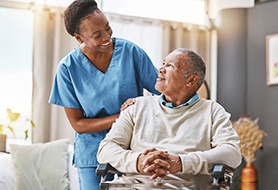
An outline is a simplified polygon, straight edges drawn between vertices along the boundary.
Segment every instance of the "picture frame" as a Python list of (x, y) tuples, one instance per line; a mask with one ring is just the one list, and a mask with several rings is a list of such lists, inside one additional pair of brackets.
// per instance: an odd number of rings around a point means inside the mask
[(278, 33), (276, 34), (271, 34), (266, 36), (266, 83), (268, 86), (277, 85), (278, 85)]

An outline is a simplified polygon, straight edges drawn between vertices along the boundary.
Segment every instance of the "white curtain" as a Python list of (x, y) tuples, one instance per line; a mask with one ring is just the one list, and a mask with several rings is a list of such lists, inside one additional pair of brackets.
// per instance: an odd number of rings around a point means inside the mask
[(161, 65), (163, 58), (162, 52), (163, 44), (162, 38), (163, 32), (162, 22), (157, 20), (150, 20), (124, 16), (110, 14), (106, 14), (108, 20), (113, 31), (113, 37), (119, 37), (127, 39), (135, 43), (144, 49), (151, 59), (156, 67), (158, 67)]
[(210, 46), (209, 35), (210, 31), (207, 28), (196, 25), (182, 23), (178, 22), (174, 22), (158, 20), (124, 16), (120, 15), (112, 14), (106, 14), (106, 15), (113, 30), (113, 36), (117, 37), (121, 37), (132, 41), (143, 48), (151, 58), (153, 62), (156, 67), (160, 67), (165, 56), (169, 53), (176, 48), (183, 47), (191, 49), (199, 53), (203, 58), (207, 64), (209, 71), (209, 59), (210, 55), (209, 46)]
[[(40, 142), (45, 142), (62, 138), (70, 138), (73, 143), (74, 138), (73, 131), (66, 117), (63, 109), (59, 106), (50, 105), (48, 102), (54, 76), (58, 62), (63, 57), (78, 45), (77, 41), (65, 32), (61, 10), (53, 10), (46, 9), (35, 12), (34, 47), (33, 72), (33, 84), (32, 117), (37, 127), (33, 129), (32, 137), (33, 143)], [(156, 67), (160, 67), (165, 56), (174, 49), (180, 47), (184, 47), (192, 49), (200, 53), (207, 63), (209, 69), (209, 31), (196, 26), (170, 22), (123, 16), (118, 15), (106, 14), (114, 33), (113, 36), (120, 37), (133, 41), (144, 49), (153, 61)]]
[(62, 138), (70, 138), (73, 143), (73, 131), (65, 115), (63, 108), (49, 104), (48, 101), (56, 68), (60, 59), (63, 57), (77, 45), (77, 41), (65, 32), (62, 15), (60, 9), (44, 9), (35, 11), (34, 30), (34, 41), (33, 64), (33, 83), (32, 106), (32, 117), (36, 125), (32, 133), (32, 139), (33, 143), (40, 142), (45, 142)]
[(210, 64), (210, 30), (207, 28), (201, 26), (189, 24), (174, 22), (168, 22), (164, 21), (163, 23), (164, 33), (163, 44), (164, 50), (163, 48), (164, 55), (166, 55), (170, 52), (177, 48), (181, 47), (190, 49), (198, 53), (204, 60), (206, 64), (207, 69), (206, 80), (209, 85), (210, 83), (210, 69), (211, 71)]

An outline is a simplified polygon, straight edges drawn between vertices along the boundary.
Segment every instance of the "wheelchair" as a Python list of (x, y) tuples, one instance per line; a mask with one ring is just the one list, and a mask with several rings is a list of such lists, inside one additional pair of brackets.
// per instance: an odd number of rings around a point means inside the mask
[[(122, 190), (126, 189), (131, 190), (157, 190), (166, 189), (195, 190), (229, 190), (232, 184), (232, 179), (235, 169), (223, 164), (214, 164), (211, 175), (211, 180), (202, 186), (196, 186), (196, 184), (190, 181), (187, 181), (170, 174), (165, 177), (165, 178), (153, 181), (149, 180), (149, 176), (145, 175), (132, 175), (132, 180), (126, 181), (121, 181), (121, 178), (125, 178), (128, 174), (123, 174), (118, 171), (109, 164), (105, 163), (106, 164), (99, 164), (96, 171), (96, 175), (101, 176), (100, 188), (104, 190)], [(114, 174), (116, 180), (110, 181), (106, 180), (107, 174)]]

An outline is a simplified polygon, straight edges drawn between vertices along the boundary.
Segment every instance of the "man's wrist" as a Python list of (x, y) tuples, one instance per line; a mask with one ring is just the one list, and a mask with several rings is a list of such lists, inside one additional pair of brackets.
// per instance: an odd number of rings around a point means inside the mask
[(138, 156), (137, 161), (137, 165), (136, 163), (137, 170), (139, 173), (143, 173), (143, 166), (141, 161), (140, 158), (142, 154), (141, 152)]
[(180, 156), (178, 156), (178, 158), (176, 162), (178, 170), (178, 172), (181, 172), (182, 170), (182, 164)]
[(183, 171), (182, 170), (182, 165), (181, 158), (178, 156), (174, 156), (174, 158), (172, 158), (172, 164), (171, 169), (172, 167), (171, 172), (171, 173), (175, 173)]

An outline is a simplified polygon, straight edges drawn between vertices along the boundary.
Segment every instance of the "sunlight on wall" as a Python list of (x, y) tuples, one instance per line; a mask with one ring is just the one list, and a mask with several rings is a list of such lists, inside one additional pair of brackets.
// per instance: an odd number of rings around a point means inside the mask
[(31, 111), (31, 104), (32, 82), (32, 75), (31, 71), (29, 72), (0, 71), (0, 86), (1, 90), (0, 97), (0, 116), (5, 116), (6, 114), (6, 108), (10, 108), (16, 112), (20, 112), (23, 115), (27, 115), (25, 116), (30, 117)]
[(103, 5), (102, 10), (105, 12), (113, 13), (117, 14), (135, 16), (140, 17), (157, 19), (164, 20), (175, 21), (187, 23), (203, 25), (205, 24), (205, 0), (170, 0), (172, 1), (164, 0), (116, 0), (118, 1), (112, 0), (103, 0)]
[(73, 0), (6, 0), (9, 1), (21, 2), (28, 3), (36, 5), (46, 5), (53, 6), (64, 7), (68, 6), (72, 1), (73, 3)]

